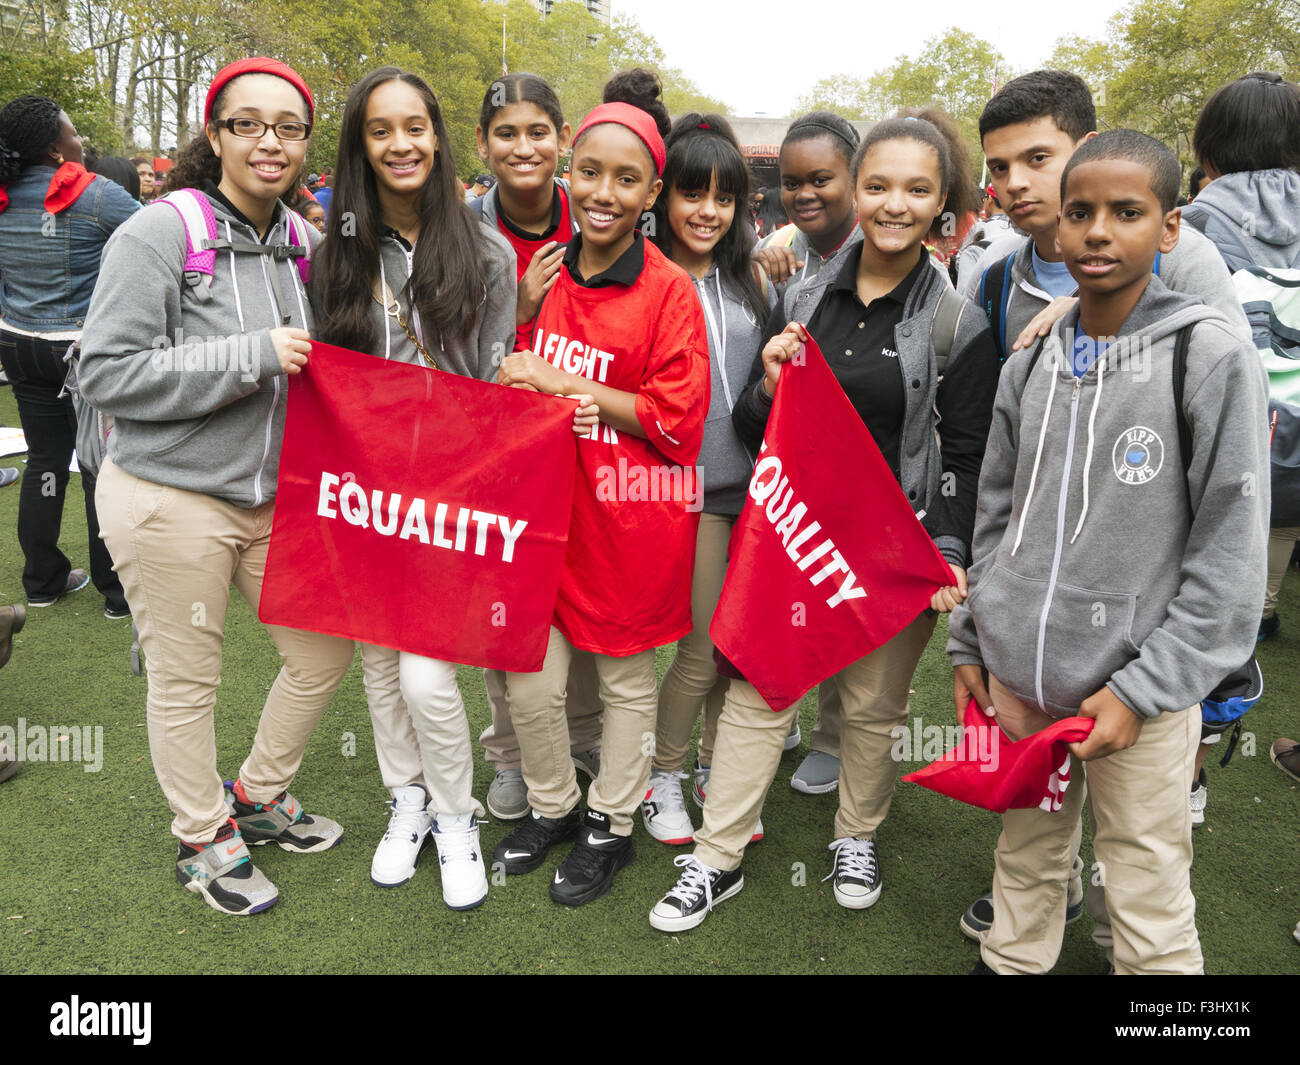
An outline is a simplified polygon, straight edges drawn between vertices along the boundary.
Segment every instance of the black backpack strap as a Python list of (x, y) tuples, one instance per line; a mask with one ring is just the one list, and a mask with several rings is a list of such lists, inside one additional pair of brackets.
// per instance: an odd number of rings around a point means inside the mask
[(1008, 355), (1006, 332), (1006, 314), (1010, 291), (1011, 273), (1011, 263), (1017, 253), (1013, 252), (987, 267), (982, 276), (979, 291), (980, 303), (988, 319), (999, 347), (1001, 359), (1004, 363)]
[(1189, 468), (1193, 444), (1191, 428), (1187, 420), (1184, 408), (1184, 390), (1188, 350), (1191, 336), (1195, 323), (1189, 323), (1178, 330), (1176, 337), (1173, 360), (1172, 376), (1179, 441), (1185, 480)]

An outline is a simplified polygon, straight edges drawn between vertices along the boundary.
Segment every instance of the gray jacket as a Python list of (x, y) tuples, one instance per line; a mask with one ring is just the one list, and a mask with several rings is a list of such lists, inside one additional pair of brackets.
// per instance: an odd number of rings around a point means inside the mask
[[(757, 319), (748, 307), (723, 283), (716, 264), (703, 279), (691, 278), (704, 307), (710, 358), (710, 402), (699, 460), (704, 494), (703, 510), (710, 513), (738, 516), (742, 510), (754, 459), (737, 435), (731, 420), (732, 408), (745, 388), (750, 371), (761, 346), (767, 318)], [(769, 302), (775, 304), (775, 290), (769, 286)]]
[(1248, 265), (1277, 268), (1300, 266), (1300, 172), (1275, 169), (1225, 174), (1206, 185), (1195, 201), (1182, 209), (1185, 224), (1205, 235), (1223, 254), (1230, 269), (1235, 270)]
[[(201, 300), (203, 286), (188, 286), (181, 275), (186, 257), (185, 230), (176, 211), (161, 203), (141, 209), (116, 231), (105, 247), (100, 274), (85, 322), (78, 376), (82, 396), (97, 409), (115, 420), (107, 452), (118, 466), (142, 479), (223, 499), (246, 508), (275, 498), (288, 384), (268, 334), (283, 325), (310, 330), (310, 308), (294, 259), (225, 251), (217, 252), (209, 299)], [(257, 244), (258, 234), (213, 201), (219, 235)], [(280, 207), (267, 237), (267, 246), (289, 244), (284, 211)], [(277, 274), (279, 298), (271, 281), (271, 271)], [(306, 226), (314, 247), (319, 238)]]
[[(943, 291), (951, 286), (943, 268), (923, 271), (909, 295), (894, 336), (905, 400), (900, 447), (900, 486), (945, 558), (955, 565), (966, 566), (975, 511), (975, 496), (998, 370), (998, 356), (987, 321), (976, 306), (968, 303), (959, 318), (944, 380), (944, 396), (939, 396), (939, 379), (930, 333), (935, 311)], [(860, 228), (814, 277), (786, 290), (781, 305), (786, 320), (807, 323), (848, 256), (859, 254)], [(743, 441), (756, 444), (773, 403), (763, 388), (761, 358), (756, 360), (746, 389), (732, 416)], [(951, 401), (953, 417), (940, 416)]]
[[(1221, 314), (1152, 278), (1114, 345), (1079, 379), (1064, 354), (1072, 344), (1078, 311), (1063, 316), (1034, 361), (1032, 349), (1015, 353), (1003, 367), (980, 485), (969, 598), (950, 616), (948, 651), (954, 665), (980, 664), (1016, 695), (1055, 716), (1068, 716), (1104, 684), (1143, 718), (1185, 709), (1199, 701), (1251, 653), (1265, 582), (1269, 503), (1264, 373), (1255, 352)], [(1173, 352), (1178, 329), (1193, 322), (1182, 400), (1192, 435), (1192, 455), (1181, 455), (1172, 376)]]
[[(465, 336), (440, 337), (432, 330), (420, 329), (416, 334), (442, 370), (487, 381), (493, 381), (502, 361), (513, 349), (515, 333), (516, 277), (514, 252), (508, 241), (497, 232), (480, 225), (479, 233), (487, 266), (486, 290), (473, 326)], [(381, 239), (381, 261), (384, 281), (401, 306), (403, 319), (415, 331), (420, 320), (412, 314), (404, 291), (410, 275), (411, 256), (401, 242), (389, 235)], [(374, 355), (403, 362), (427, 365), (401, 325), (371, 300), (380, 341)]]

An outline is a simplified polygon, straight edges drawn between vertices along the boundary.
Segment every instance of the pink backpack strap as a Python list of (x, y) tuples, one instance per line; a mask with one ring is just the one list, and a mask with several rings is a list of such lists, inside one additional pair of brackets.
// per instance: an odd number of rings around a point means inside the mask
[(209, 301), (216, 254), (210, 245), (217, 240), (217, 225), (214, 211), (208, 198), (196, 190), (186, 188), (174, 191), (154, 201), (159, 204), (165, 204), (177, 212), (181, 219), (186, 235), (186, 256), (183, 267), (183, 274), (186, 284), (197, 289), (197, 299), (203, 302)]
[(290, 245), (304, 249), (304, 255), (296, 260), (301, 280), (305, 286), (309, 282), (312, 252), (311, 244), (307, 232), (307, 228), (310, 224), (299, 214), (286, 206), (285, 211)]

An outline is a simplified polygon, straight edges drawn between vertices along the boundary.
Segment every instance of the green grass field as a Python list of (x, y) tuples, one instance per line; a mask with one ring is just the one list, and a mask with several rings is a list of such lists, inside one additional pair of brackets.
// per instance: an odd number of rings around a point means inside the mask
[[(836, 798), (799, 796), (787, 784), (807, 746), (785, 756), (763, 813), (767, 838), (746, 856), (746, 888), (693, 932), (670, 938), (649, 928), (647, 911), (676, 878), (675, 853), (636, 828), (637, 860), (620, 874), (611, 895), (575, 911), (554, 905), (546, 893), (552, 861), (532, 874), (494, 885), (485, 906), (466, 914), (451, 913), (441, 902), (436, 863), (426, 858), (411, 883), (396, 889), (378, 889), (368, 879), (369, 862), (389, 813), (373, 750), (358, 660), (322, 719), (293, 788), (306, 807), (337, 819), (347, 830), (341, 845), (323, 855), (290, 855), (272, 846), (254, 850), (255, 861), (281, 889), (280, 905), (248, 920), (222, 917), (176, 884), (169, 813), (152, 771), (144, 723), (145, 682), (128, 671), (129, 623), (105, 620), (102, 598), (90, 588), (48, 609), (32, 612), (0, 677), (0, 726), (103, 726), (103, 765), (97, 773), (72, 762), (33, 762), (0, 788), (0, 971), (11, 973), (965, 973), (978, 952), (956, 929), (961, 911), (989, 885), (998, 818), (902, 783), (879, 839), (885, 889), (878, 904), (865, 913), (841, 910), (824, 883)], [(1259, 651), (1269, 688), (1247, 720), (1249, 739), (1226, 770), (1210, 762), (1207, 824), (1195, 833), (1194, 887), (1207, 970), (1212, 973), (1293, 973), (1300, 969), (1300, 950), (1290, 933), (1300, 915), (1300, 868), (1296, 848), (1300, 793), (1266, 756), (1274, 737), (1300, 733), (1300, 672), (1295, 666), (1300, 634), (1300, 578), (1290, 577), (1283, 594), (1284, 631)], [(234, 777), (246, 752), (279, 661), (252, 611), (236, 594), (227, 624), (224, 677), (216, 708), (219, 769)], [(917, 673), (911, 712), (928, 724), (951, 724), (953, 714), (941, 623)], [(16, 527), (18, 488), (0, 489), (0, 602), (24, 602)], [(1101, 973), (1106, 969), (1086, 916), (1067, 930), (1057, 973)], [(76, 566), (88, 564), (79, 478), (72, 478), (62, 544)], [(481, 676), (464, 668), (461, 681), (475, 736), (488, 722)], [(0, 387), (0, 424), (18, 424), (12, 392)], [(475, 795), (484, 796), (492, 775), (477, 749)], [(509, 827), (488, 822), (481, 833), (489, 854)], [(814, 723), (811, 699), (800, 710), (805, 738)], [(661, 674), (672, 657), (667, 647), (658, 654)]]

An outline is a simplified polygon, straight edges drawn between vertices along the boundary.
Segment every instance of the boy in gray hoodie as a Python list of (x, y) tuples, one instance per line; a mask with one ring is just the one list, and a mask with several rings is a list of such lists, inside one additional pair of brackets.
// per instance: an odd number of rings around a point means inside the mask
[[(1201, 972), (1202, 962), (1189, 877), (1192, 852), (1187, 800), (1200, 724), (1199, 701), (1250, 653), (1264, 579), (1268, 492), (1264, 374), (1254, 351), (1222, 315), (1191, 297), (1169, 291), (1151, 271), (1157, 252), (1169, 252), (1179, 241), (1178, 164), (1170, 151), (1144, 134), (1111, 130), (1079, 147), (1062, 174), (1059, 244), (1080, 292), (1080, 306), (1060, 320), (1042, 345), (1013, 355), (1002, 372), (980, 484), (968, 601), (951, 614), (949, 648), (959, 700), (971, 693), (1013, 742), (1075, 713), (1097, 722), (1088, 740), (1072, 745), (1070, 775), (1091, 793), (1097, 871), (1087, 902), (1100, 927), (1110, 926), (1116, 972)], [(1076, 782), (1057, 811), (1009, 810), (996, 851), (992, 926), (982, 935), (980, 972), (1047, 972), (1060, 954), (1074, 828), (1085, 790)], [(1181, 395), (1174, 370), (1181, 339), (1185, 347)]]

